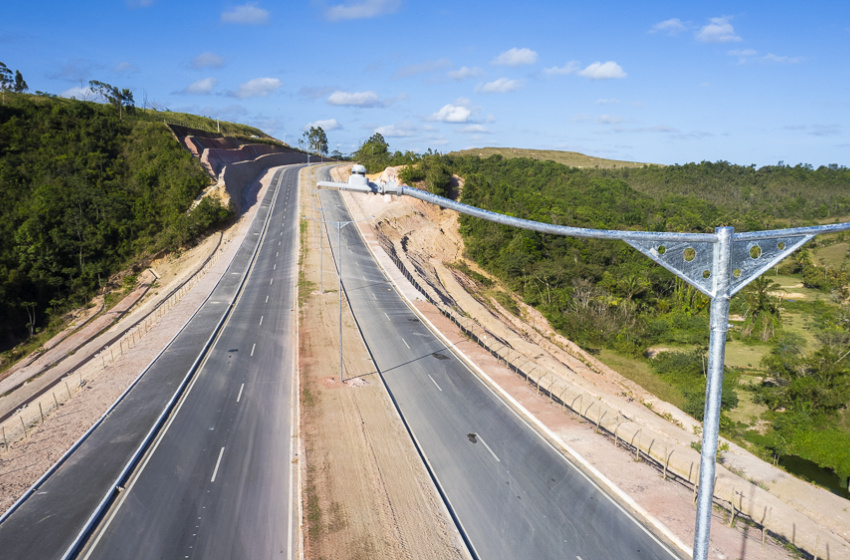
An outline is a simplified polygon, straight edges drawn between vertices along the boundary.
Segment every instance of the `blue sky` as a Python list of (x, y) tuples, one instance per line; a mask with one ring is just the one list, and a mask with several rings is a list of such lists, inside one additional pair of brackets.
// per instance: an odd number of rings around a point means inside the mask
[(0, 61), (21, 72), (32, 90), (86, 98), (89, 79), (132, 89), (137, 104), (205, 115), (254, 125), (291, 144), (313, 123), (326, 129), (331, 150), (351, 153), (375, 131), (383, 133), (392, 150), (441, 151), (490, 146), (572, 150), (600, 157), (667, 164), (724, 160), (743, 165), (850, 163), (850, 2), (842, 1), (635, 2), (503, 1), (323, 0), (303, 1), (87, 0), (83, 2), (4, 0), (0, 25)]

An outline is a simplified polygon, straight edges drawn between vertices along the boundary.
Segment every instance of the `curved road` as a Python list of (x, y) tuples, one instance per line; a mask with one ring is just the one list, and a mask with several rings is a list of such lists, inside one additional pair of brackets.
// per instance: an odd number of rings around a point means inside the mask
[[(446, 497), (476, 558), (497, 559), (669, 560), (678, 557), (525, 423), (425, 327), (389, 284), (367, 250), (353, 224), (342, 229), (343, 277), (345, 291), (369, 348), (399, 410)], [(326, 220), (343, 221), (351, 220), (337, 191), (320, 190)], [(335, 231), (329, 236), (337, 253)]]
[[(206, 365), (193, 377), (192, 385), (155, 451), (142, 460), (147, 465), (118, 503), (107, 518), (112, 521), (100, 540), (106, 558), (182, 558), (202, 549), (201, 558), (274, 557), (285, 557), (296, 548), (295, 486), (291, 473), (294, 360), (294, 289), (296, 285), (298, 166), (279, 171), (258, 208), (257, 214), (231, 264), (206, 302), (109, 414), (26, 500), (0, 523), (0, 558), (58, 558), (74, 553), (101, 504), (109, 504), (116, 493), (113, 484), (124, 479), (125, 469), (135, 466), (131, 458), (145, 443), (193, 370), (200, 354), (227, 316), (235, 297), (242, 293)], [(161, 467), (151, 491), (140, 483)], [(175, 445), (170, 439), (182, 429), (184, 441)], [(122, 518), (129, 518), (129, 525), (121, 525)], [(253, 329), (262, 318), (260, 329)]]

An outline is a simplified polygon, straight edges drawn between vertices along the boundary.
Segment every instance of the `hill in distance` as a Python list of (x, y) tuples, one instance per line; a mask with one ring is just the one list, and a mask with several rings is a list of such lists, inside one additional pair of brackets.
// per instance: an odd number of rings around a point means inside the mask
[(495, 155), (500, 155), (506, 159), (521, 158), (550, 161), (576, 168), (641, 168), (647, 165), (660, 165), (656, 164), (613, 160), (589, 156), (576, 152), (567, 151), (508, 148), (484, 147), (452, 152), (453, 155), (468, 156), (476, 156), (486, 158)]

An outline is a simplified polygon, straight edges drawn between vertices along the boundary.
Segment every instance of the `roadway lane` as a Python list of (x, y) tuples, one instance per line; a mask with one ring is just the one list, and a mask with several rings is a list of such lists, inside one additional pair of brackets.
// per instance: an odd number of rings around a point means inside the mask
[(100, 503), (113, 493), (113, 485), (160, 416), (167, 408), (169, 401), (181, 385), (200, 352), (228, 311), (230, 303), (236, 295), (248, 270), (261, 235), (276, 187), (270, 188), (258, 208), (255, 219), (227, 271), (202, 307), (110, 414), (29, 498), (0, 524), (0, 555), (4, 558), (59, 558), (71, 547)]
[(272, 211), (269, 226), (238, 302), (205, 361), (172, 418), (83, 557), (95, 559), (134, 558), (201, 558), (206, 559), (291, 558), (297, 551), (297, 492), (293, 477), (295, 391), (297, 258), (298, 252), (298, 169), (284, 170), (280, 190)]
[[(670, 559), (678, 558), (516, 415), (434, 336), (391, 288), (351, 224), (342, 229), (345, 290), (371, 352), (394, 399), (479, 558), (581, 559), (586, 560)], [(337, 191), (321, 190), (320, 195), (327, 220), (345, 221), (350, 219)], [(336, 247), (336, 231), (329, 236)]]

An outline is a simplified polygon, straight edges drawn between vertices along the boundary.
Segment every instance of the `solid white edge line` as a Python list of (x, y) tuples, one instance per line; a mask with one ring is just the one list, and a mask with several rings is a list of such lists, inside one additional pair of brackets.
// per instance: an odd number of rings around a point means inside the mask
[(476, 434), (477, 437), (484, 446), (490, 453), (495, 459), (497, 462), (501, 462), (499, 458), (480, 435), (481, 434)]
[(222, 446), (211, 478), (210, 482), (214, 484), (217, 474), (222, 458), (225, 448), (226, 447)]
[[(685, 554), (685, 558), (692, 558), (693, 550), (668, 528), (609, 479), (589, 463), (492, 379), (433, 325), (427, 317), (417, 309), (413, 303), (397, 285), (394, 277), (385, 271), (385, 275), (396, 292), (405, 303), (452, 352), (475, 373), (481, 383), (504, 401), (519, 419), (531, 427), (540, 439), (561, 455), (563, 459), (569, 463), (574, 460), (588, 470), (593, 476), (588, 475), (583, 469), (573, 465), (580, 474), (592, 484), (618, 508), (632, 518), (637, 525), (673, 557), (678, 558), (666, 543), (662, 541), (639, 520), (638, 516), (653, 526)], [(378, 269), (384, 269), (374, 253), (372, 247), (360, 234)], [(616, 495), (634, 511), (628, 512), (611, 494)], [(599, 484), (606, 486), (608, 491), (603, 491)], [(557, 442), (561, 449), (555, 446), (552, 441)], [(598, 477), (598, 482), (593, 477)]]
[(442, 392), (442, 390), (441, 388), (430, 374), (428, 374), (428, 376), (434, 384), (438, 389), (438, 390)]
[(237, 397), (236, 402), (239, 403), (244, 389), (245, 384), (243, 383), (242, 383)]

